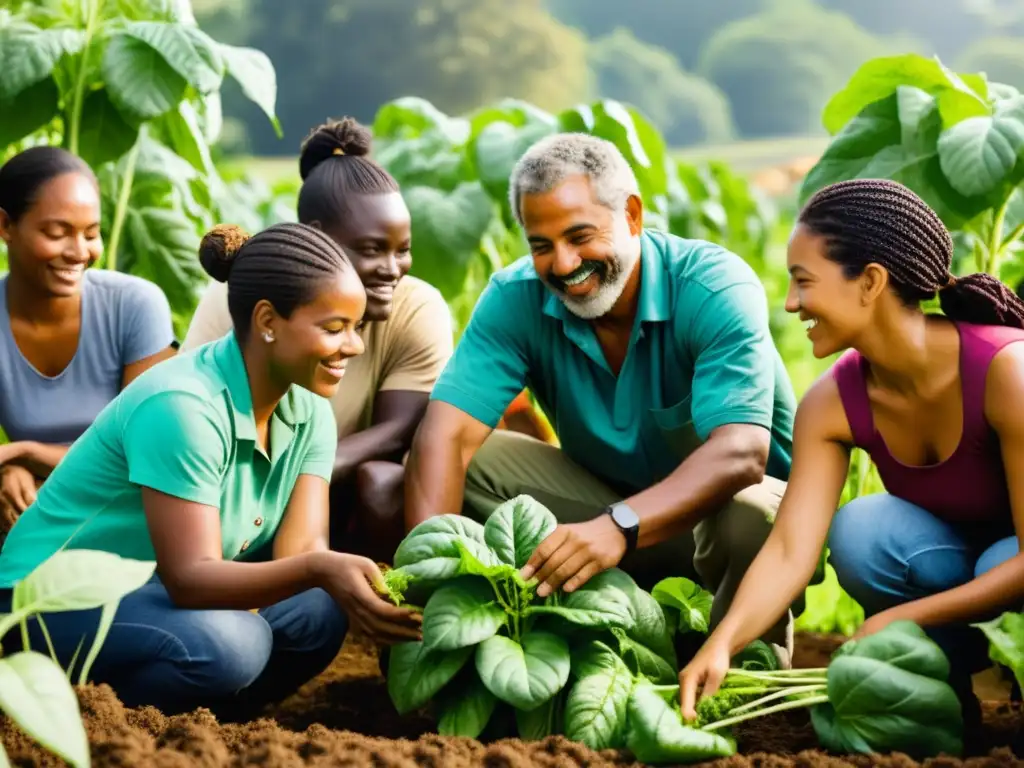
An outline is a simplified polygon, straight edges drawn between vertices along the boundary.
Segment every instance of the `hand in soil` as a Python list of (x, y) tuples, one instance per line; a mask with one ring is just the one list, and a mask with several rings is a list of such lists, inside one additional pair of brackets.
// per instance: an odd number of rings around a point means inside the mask
[(349, 554), (331, 552), (322, 573), (322, 586), (346, 613), (354, 629), (370, 637), (376, 642), (384, 644), (422, 640), (422, 616), (413, 610), (396, 606), (381, 595), (374, 587), (384, 591), (384, 577), (378, 566), (371, 559)]
[(18, 514), (22, 513), (35, 501), (37, 488), (35, 478), (31, 471), (19, 465), (9, 464), (0, 469), (0, 498), (8, 502)]
[(680, 688), (680, 708), (685, 721), (691, 722), (696, 719), (697, 692), (700, 688), (702, 697), (715, 695), (729, 669), (731, 658), (727, 645), (711, 638), (701, 648), (686, 667), (682, 669), (679, 676)]

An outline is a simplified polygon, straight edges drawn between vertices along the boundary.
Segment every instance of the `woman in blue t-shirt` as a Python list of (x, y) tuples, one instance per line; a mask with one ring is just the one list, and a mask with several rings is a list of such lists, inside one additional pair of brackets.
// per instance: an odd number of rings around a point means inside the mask
[(107, 403), (134, 378), (161, 360), (173, 355), (173, 327), (168, 301), (158, 286), (140, 278), (107, 270), (88, 270), (102, 255), (103, 246), (100, 231), (100, 196), (95, 176), (85, 161), (58, 147), (40, 146), (20, 152), (0, 168), (0, 236), (7, 245), (9, 273), (0, 278), (0, 426), (11, 443), (0, 446), (0, 544), (13, 521), (34, 501), (37, 488)]

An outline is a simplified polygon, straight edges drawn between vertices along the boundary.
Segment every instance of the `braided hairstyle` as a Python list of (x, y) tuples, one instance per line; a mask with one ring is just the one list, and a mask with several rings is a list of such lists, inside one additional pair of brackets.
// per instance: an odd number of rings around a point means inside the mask
[(797, 221), (826, 240), (826, 257), (841, 265), (848, 280), (859, 276), (869, 263), (877, 263), (889, 272), (891, 286), (903, 303), (913, 308), (938, 293), (942, 310), (947, 317), (971, 323), (1024, 328), (1024, 301), (999, 280), (985, 273), (976, 273), (957, 278), (950, 271), (954, 246), (951, 236), (937, 214), (918, 196), (904, 185), (885, 179), (856, 179), (835, 183), (820, 190), (806, 203)]
[(385, 169), (369, 157), (372, 144), (372, 133), (350, 116), (341, 120), (328, 122), (314, 129), (302, 144), (299, 165), (303, 183), (299, 193), (297, 211), (299, 221), (305, 223), (319, 222), (324, 229), (331, 230), (342, 222), (349, 210), (347, 202), (354, 195), (386, 194), (400, 191), (398, 183)]
[(247, 340), (255, 307), (260, 300), (270, 301), (277, 313), (288, 319), (296, 308), (313, 300), (322, 281), (349, 270), (356, 274), (344, 251), (324, 232), (308, 225), (295, 223), (280, 223), (272, 226), (251, 237), (235, 225), (219, 225), (205, 235), (199, 247), (199, 258), (206, 272), (214, 279), (228, 284), (228, 307), (237, 335), (241, 341)]

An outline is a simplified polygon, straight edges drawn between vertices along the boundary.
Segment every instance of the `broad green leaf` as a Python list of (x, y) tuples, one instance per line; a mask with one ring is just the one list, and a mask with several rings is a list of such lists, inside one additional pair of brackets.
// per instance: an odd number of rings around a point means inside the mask
[(750, 671), (770, 671), (779, 669), (779, 660), (774, 650), (762, 640), (758, 639), (752, 642), (732, 659), (731, 666)]
[(416, 525), (407, 535), (403, 543), (422, 535), (438, 533), (465, 539), (471, 539), (483, 544), (485, 541), (483, 525), (470, 518), (461, 515), (451, 514), (442, 514), (433, 516)]
[(827, 679), (828, 703), (817, 706), (811, 712), (812, 723), (823, 746), (834, 751), (863, 754), (901, 752), (918, 760), (944, 753), (955, 756), (961, 755), (963, 724), (959, 701), (949, 684), (892, 665), (878, 659), (848, 654), (835, 657), (828, 666)]
[(60, 550), (44, 561), (14, 586), (12, 600), (12, 617), (25, 616), (33, 614), (94, 609), (121, 598), (146, 584), (155, 572), (156, 563), (122, 558), (112, 553), (89, 550)]
[(188, 162), (199, 172), (205, 174), (216, 174), (208, 143), (195, 108), (189, 101), (183, 101), (176, 107), (159, 119), (160, 126), (166, 135), (166, 142), (177, 154)]
[(239, 83), (244, 94), (261, 109), (270, 121), (278, 137), (284, 137), (276, 112), (277, 81), (275, 68), (267, 55), (257, 49), (219, 44), (217, 48), (226, 66), (227, 73)]
[[(0, 104), (10, 101), (26, 90), (49, 78), (59, 60), (66, 54), (73, 54), (81, 51), (85, 41), (84, 33), (78, 30), (64, 28), (58, 29), (43, 29), (14, 17), (5, 22), (0, 17), (0, 71), (3, 75), (0, 79)], [(13, 114), (3, 110), (4, 122)]]
[(521, 585), (525, 585), (518, 571), (514, 566), (501, 562), (493, 551), (489, 549), (483, 550), (487, 561), (483, 561), (473, 552), (478, 550), (478, 544), (468, 545), (462, 541), (456, 541), (456, 547), (459, 552), (458, 575), (482, 576), (493, 582), (509, 579)]
[(571, 672), (574, 677), (581, 678), (613, 671), (623, 662), (611, 647), (602, 640), (589, 640), (573, 648), (571, 652)]
[(460, 546), (471, 554), (484, 566), (492, 566), (500, 563), (496, 556), (483, 542), (452, 532), (436, 531), (407, 536), (396, 551), (394, 558), (394, 565), (413, 573), (411, 566), (430, 559), (444, 558), (455, 560), (451, 568), (458, 570), (461, 552)]
[(939, 158), (943, 172), (955, 189), (963, 195), (976, 196), (989, 194), (1006, 182), (1015, 185), (1021, 181), (1024, 156), (1024, 95), (1014, 100), (999, 103), (991, 117), (974, 117), (964, 120), (943, 132), (938, 141)]
[(1024, 614), (1013, 612), (1006, 612), (994, 620), (973, 625), (983, 632), (989, 643), (989, 657), (993, 662), (1007, 666), (1012, 672), (1020, 685), (1024, 687)]
[(506, 98), (500, 100), (494, 105), (484, 107), (474, 112), (469, 118), (471, 129), (471, 139), (479, 135), (483, 129), (495, 122), (503, 122), (518, 127), (530, 125), (545, 125), (555, 132), (559, 129), (559, 121), (557, 116), (551, 114), (529, 102), (513, 98)]
[(167, 63), (199, 93), (204, 94), (217, 90), (222, 83), (225, 67), (225, 62), (221, 52), (223, 47), (196, 27), (170, 22), (139, 21), (124, 25), (123, 33), (143, 42), (161, 55)]
[(638, 761), (645, 763), (695, 763), (735, 754), (736, 746), (733, 739), (685, 725), (678, 707), (678, 686), (655, 687), (643, 681), (638, 681), (630, 694), (627, 711), (626, 746)]
[(581, 677), (573, 684), (566, 701), (564, 720), (565, 736), (571, 740), (580, 742), (595, 750), (618, 749), (625, 746), (625, 733), (628, 702), (634, 683), (633, 675), (621, 660), (611, 654), (609, 668), (599, 672), (593, 672)]
[(525, 152), (539, 140), (555, 132), (554, 126), (540, 122), (519, 126), (503, 121), (495, 121), (484, 127), (471, 142), (469, 152), (477, 175), (481, 183), (495, 202), (504, 205), (508, 203), (510, 178), (515, 165)]
[(481, 257), (481, 241), (495, 218), (495, 207), (479, 182), (465, 182), (450, 193), (421, 185), (402, 190), (412, 218), (413, 265), (410, 272), (436, 287), (450, 301), (463, 291), (470, 262)]
[(59, 90), (53, 78), (47, 77), (21, 91), (11, 99), (6, 100), (0, 99), (0, 141), (0, 146), (7, 146), (21, 140), (50, 123), (58, 115), (59, 99)]
[(428, 651), (422, 642), (409, 642), (393, 645), (390, 651), (387, 678), (388, 693), (399, 714), (406, 714), (424, 705), (455, 677), (473, 652), (472, 646), (446, 651)]
[(901, 88), (898, 93), (868, 106), (841, 130), (805, 178), (800, 191), (799, 202), (802, 206), (818, 189), (842, 180), (860, 178), (887, 178), (904, 184), (921, 196), (939, 215), (950, 229), (955, 229), (991, 206), (991, 201), (978, 197), (968, 197), (957, 191), (943, 172), (939, 159), (937, 142), (942, 128), (940, 115), (934, 98), (917, 89)]
[(837, 651), (835, 656), (854, 656), (874, 659), (915, 674), (946, 682), (949, 676), (950, 664), (940, 646), (931, 639), (918, 624), (908, 621), (898, 621), (890, 624), (880, 631), (859, 639), (847, 640)]
[(377, 150), (375, 154), (379, 163), (390, 172), (403, 188), (421, 186), (447, 192), (455, 190), (466, 178), (471, 176), (469, 160), (460, 148), (450, 145), (441, 134), (435, 132), (420, 137), (394, 142)]
[(518, 734), (523, 741), (540, 741), (550, 736), (561, 732), (564, 708), (563, 703), (564, 689), (542, 705), (531, 710), (515, 710), (515, 716)]
[(681, 634), (691, 631), (704, 634), (708, 633), (713, 595), (691, 580), (683, 577), (670, 577), (658, 582), (651, 591), (651, 595), (660, 605), (672, 609), (672, 615), (678, 615), (678, 629)]
[(479, 643), (496, 634), (506, 621), (505, 610), (498, 601), (493, 588), (488, 582), (470, 578), (459, 580), (438, 589), (430, 598), (424, 607), (422, 629), (426, 650), (451, 650)]
[(530, 496), (521, 495), (501, 504), (488, 518), (484, 526), (485, 541), (502, 561), (517, 568), (522, 568), (529, 559), (538, 545), (556, 529), (557, 523), (555, 516), (542, 504)]
[(81, 718), (77, 697), (62, 669), (50, 658), (34, 651), (24, 651), (0, 659), (0, 710), (29, 735), (49, 750), (63, 758), (74, 768), (84, 767), (90, 765), (90, 754), (88, 740)]
[(438, 723), (438, 733), (443, 736), (464, 737), (474, 739), (478, 738), (490, 720), (498, 700), (483, 684), (475, 674), (469, 674), (464, 677), (456, 678), (451, 689), (447, 688), (442, 692), (441, 713)]
[(373, 133), (376, 140), (416, 138), (429, 131), (436, 131), (444, 135), (449, 144), (460, 145), (469, 139), (469, 123), (465, 119), (449, 117), (424, 98), (410, 96), (397, 99), (382, 106), (377, 112), (373, 125)]
[(963, 97), (976, 103), (979, 115), (988, 109), (981, 97), (958, 77), (944, 67), (937, 59), (922, 57), (918, 53), (870, 59), (857, 70), (844, 88), (833, 96), (823, 111), (823, 125), (832, 134), (836, 134), (870, 104), (890, 97), (902, 86), (911, 86), (933, 95), (949, 90), (954, 90)]
[(615, 637), (619, 647), (619, 653), (623, 661), (636, 677), (642, 676), (656, 684), (671, 684), (678, 679), (678, 670), (673, 647), (671, 661), (631, 637), (623, 630), (617, 627), (613, 627), (610, 632)]
[(565, 605), (533, 605), (526, 608), (524, 612), (525, 616), (555, 616), (573, 624), (586, 628), (603, 629), (630, 625), (633, 620), (628, 607), (623, 600), (614, 601), (603, 600), (590, 592), (584, 599), (580, 599), (575, 602), (588, 607), (569, 607)]
[(130, 150), (138, 139), (139, 127), (128, 122), (110, 99), (106, 88), (90, 92), (83, 102), (79, 138), (79, 154), (94, 168), (108, 162), (116, 161)]
[(184, 98), (188, 85), (187, 80), (173, 68), (159, 52), (146, 42), (126, 32), (118, 32), (113, 34), (107, 44), (102, 61), (102, 73), (111, 98), (116, 105), (127, 114), (135, 115), (139, 120), (150, 120), (168, 112)]
[(663, 609), (651, 594), (635, 586), (631, 595), (632, 610), (634, 618), (633, 626), (625, 630), (627, 635), (642, 646), (650, 649), (674, 667), (678, 664), (673, 640), (674, 630), (669, 627)]
[(570, 669), (570, 657), (568, 645), (564, 639), (554, 634), (543, 632), (529, 632), (522, 636), (522, 645), (509, 637), (498, 635), (489, 638), (476, 647), (475, 661), (477, 672), (486, 687), (499, 699), (519, 709), (529, 710), (539, 706), (555, 695), (566, 683)]

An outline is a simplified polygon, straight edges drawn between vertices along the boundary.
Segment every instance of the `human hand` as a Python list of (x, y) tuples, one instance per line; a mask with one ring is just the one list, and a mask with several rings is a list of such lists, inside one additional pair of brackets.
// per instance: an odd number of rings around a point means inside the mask
[(409, 609), (396, 606), (378, 592), (384, 590), (384, 577), (378, 566), (371, 559), (351, 554), (331, 552), (327, 561), (322, 567), (322, 586), (346, 613), (354, 628), (367, 635), (375, 641), (385, 644), (422, 640), (422, 615)]
[(696, 719), (697, 690), (701, 690), (701, 698), (712, 696), (717, 692), (729, 669), (731, 661), (728, 644), (713, 637), (708, 639), (686, 667), (679, 672), (680, 696), (680, 707), (684, 721), (691, 722)]
[(890, 608), (866, 619), (857, 630), (854, 634), (852, 639), (861, 639), (882, 630), (890, 624), (905, 617), (901, 616), (897, 608)]
[(21, 458), (25, 455), (27, 446), (26, 442), (18, 441), (0, 445), (0, 465), (7, 465), (8, 463)]
[(36, 499), (37, 491), (37, 486), (35, 477), (31, 471), (24, 467), (16, 464), (8, 464), (0, 468), (0, 498), (9, 503), (19, 515), (25, 512)]
[(525, 579), (536, 577), (539, 583), (536, 594), (542, 598), (562, 587), (566, 593), (578, 589), (591, 578), (604, 570), (618, 565), (626, 551), (626, 539), (609, 515), (602, 515), (584, 523), (558, 525), (554, 531), (541, 542), (521, 571), (521, 576)]

